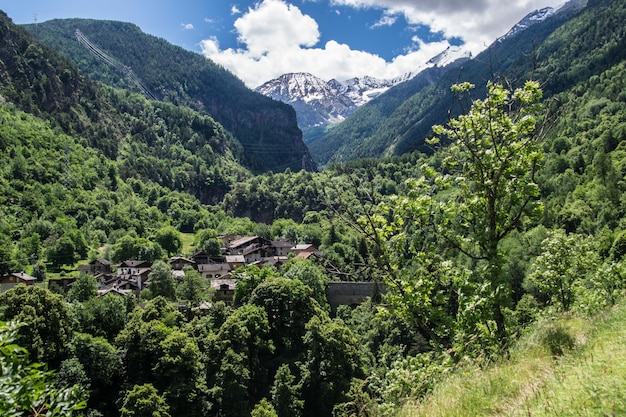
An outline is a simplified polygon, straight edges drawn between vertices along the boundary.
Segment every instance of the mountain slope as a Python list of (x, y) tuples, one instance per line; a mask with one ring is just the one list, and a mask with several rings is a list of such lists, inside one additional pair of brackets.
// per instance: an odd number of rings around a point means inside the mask
[(127, 90), (116, 90), (94, 82), (79, 71), (75, 65), (48, 47), (39, 43), (24, 29), (13, 24), (4, 13), (0, 14), (0, 102), (46, 120), (56, 132), (80, 139), (79, 145), (97, 150), (103, 158), (116, 162), (116, 167), (123, 179), (136, 178), (147, 182), (152, 181), (173, 190), (190, 192), (206, 202), (218, 202), (229, 189), (238, 175), (249, 175), (237, 162), (238, 155), (242, 153), (241, 147), (225, 129), (212, 118), (185, 107), (164, 102), (150, 101)]
[(165, 101), (184, 105), (213, 117), (229, 131), (241, 144), (244, 150), (243, 164), (258, 172), (271, 170), (280, 171), (288, 167), (294, 170), (315, 168), (298, 128), (294, 111), (290, 106), (272, 100), (250, 90), (230, 72), (199, 55), (170, 44), (164, 40), (144, 33), (136, 26), (128, 23), (79, 19), (61, 19), (25, 26), (36, 38), (72, 59), (81, 70), (95, 79), (116, 87), (129, 88), (138, 91), (135, 84), (129, 81), (115, 66), (111, 66), (75, 40), (76, 30), (98, 48), (132, 71), (155, 96)]
[[(475, 97), (483, 97), (486, 80), (506, 81), (516, 83), (532, 77), (542, 82), (546, 98), (558, 91), (556, 84), (571, 85), (572, 80), (559, 82), (569, 71), (563, 68), (555, 69), (555, 62), (566, 65), (576, 59), (571, 54), (586, 55), (601, 45), (594, 45), (587, 49), (574, 51), (557, 47), (546, 40), (559, 28), (580, 12), (580, 7), (566, 7), (520, 32), (497, 41), (481, 54), (444, 74), (438, 79), (418, 90), (414, 90), (399, 100), (394, 90), (407, 88), (410, 84), (400, 84), (358, 110), (351, 117), (309, 146), (318, 163), (325, 164), (332, 161), (347, 160), (363, 157), (373, 157), (383, 155), (396, 155), (416, 150), (428, 151), (423, 141), (431, 132), (432, 125), (444, 123), (450, 110), (454, 113), (453, 102), (450, 86), (461, 81), (470, 81), (476, 85)], [(384, 106), (387, 101), (391, 102), (392, 111), (383, 118), (375, 118), (376, 123), (369, 123), (369, 128), (363, 128), (365, 123), (378, 113), (372, 106)], [(614, 20), (603, 15), (596, 18), (603, 19)], [(576, 23), (572, 23), (569, 30), (574, 30)], [(612, 56), (611, 60), (618, 56), (617, 50)], [(583, 34), (575, 33), (584, 39)]]

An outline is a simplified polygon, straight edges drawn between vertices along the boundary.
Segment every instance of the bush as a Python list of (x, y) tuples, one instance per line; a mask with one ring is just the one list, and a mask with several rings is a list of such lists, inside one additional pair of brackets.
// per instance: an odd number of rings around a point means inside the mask
[(572, 350), (575, 346), (575, 338), (563, 325), (556, 323), (548, 323), (542, 330), (540, 334), (540, 344), (547, 349), (555, 357), (561, 356), (565, 353)]

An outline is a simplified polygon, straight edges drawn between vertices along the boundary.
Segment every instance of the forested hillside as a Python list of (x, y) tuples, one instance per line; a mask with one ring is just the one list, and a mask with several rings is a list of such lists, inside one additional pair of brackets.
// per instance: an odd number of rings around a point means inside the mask
[[(0, 415), (30, 416), (50, 408), (69, 416), (311, 416), (459, 415), (458, 403), (471, 408), (473, 415), (535, 414), (557, 416), (567, 411), (614, 415), (626, 412), (622, 329), (626, 288), (626, 199), (626, 66), (623, 49), (624, 2), (597, 0), (566, 23), (542, 28), (544, 40), (528, 58), (492, 51), (493, 60), (508, 58), (506, 73), (490, 81), (490, 70), (471, 83), (457, 77), (469, 70), (462, 66), (446, 87), (425, 81), (420, 91), (438, 91), (444, 99), (400, 99), (388, 105), (380, 101), (372, 115), (384, 125), (410, 107), (436, 109), (419, 123), (442, 121), (423, 134), (429, 150), (328, 164), (323, 172), (284, 170), (253, 175), (238, 163), (246, 149), (222, 125), (199, 109), (144, 98), (114, 72), (97, 72), (122, 89), (103, 85), (1, 15), (0, 36), (0, 292), (0, 394)], [(207, 270), (227, 262), (226, 237), (316, 246), (306, 259), (296, 254), (235, 260), (238, 266), (220, 279), (193, 266), (196, 254), (207, 258)], [(371, 296), (363, 303), (331, 307), (326, 294), (332, 283), (374, 283)], [(115, 267), (135, 262), (151, 264), (141, 287), (121, 288), (127, 274)], [(111, 267), (112, 282), (88, 268), (94, 263)], [(538, 63), (534, 73), (542, 82), (529, 81), (528, 60)], [(533, 43), (529, 32), (516, 49)], [(574, 358), (584, 371), (571, 375)], [(189, 267), (174, 271), (174, 262), (187, 262)], [(16, 274), (31, 285), (13, 285)]]
[(241, 162), (255, 172), (309, 169), (315, 169), (308, 151), (302, 140), (302, 134), (298, 128), (294, 111), (290, 106), (270, 99), (249, 89), (231, 73), (202, 56), (172, 45), (161, 39), (143, 33), (137, 26), (128, 23), (79, 19), (63, 19), (25, 26), (36, 38), (70, 58), (85, 73), (91, 77), (115, 87), (138, 90), (135, 84), (125, 77), (126, 72), (107, 64), (78, 42), (75, 34), (77, 29), (94, 45), (123, 65), (131, 69), (155, 98), (177, 105), (183, 105), (214, 118), (230, 132), (244, 149)]
[[(431, 125), (445, 122), (448, 110), (455, 114), (449, 86), (460, 81), (469, 81), (480, 87), (485, 85), (485, 80), (497, 80), (515, 85), (524, 80), (535, 79), (541, 83), (547, 98), (608, 69), (624, 59), (624, 28), (620, 23), (625, 13), (622, 3), (609, 0), (593, 0), (581, 11), (575, 7), (553, 16), (527, 29), (512, 37), (497, 41), (486, 50), (459, 68), (450, 70), (433, 85), (418, 91), (400, 105), (394, 105), (394, 111), (380, 123), (369, 125), (365, 121), (371, 119), (377, 120), (377, 108), (387, 101), (392, 104), (397, 99), (389, 92), (380, 96), (376, 102), (366, 105), (337, 127), (311, 145), (312, 152), (320, 164), (363, 157), (374, 157), (384, 155), (397, 155), (415, 150), (428, 150), (423, 140), (432, 134)], [(476, 90), (476, 97), (480, 97), (485, 91)], [(400, 84), (396, 89), (404, 88)]]

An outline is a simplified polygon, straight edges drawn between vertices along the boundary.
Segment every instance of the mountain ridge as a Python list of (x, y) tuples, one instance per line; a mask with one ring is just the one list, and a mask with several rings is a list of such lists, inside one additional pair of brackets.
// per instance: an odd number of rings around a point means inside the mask
[(305, 143), (311, 142), (311, 133), (315, 134), (318, 128), (336, 124), (341, 122), (347, 118), (360, 107), (368, 103), (393, 87), (417, 76), (427, 69), (435, 67), (443, 68), (470, 58), (472, 54), (460, 47), (448, 47), (415, 70), (393, 79), (381, 79), (369, 76), (356, 77), (343, 81), (335, 79), (325, 81), (309, 73), (288, 73), (268, 81), (254, 90), (275, 100), (284, 102), (293, 106), (298, 120), (298, 125), (303, 131)]
[[(431, 76), (429, 83), (421, 83), (419, 89), (415, 87), (417, 77), (395, 87), (360, 108), (344, 121), (326, 132), (308, 146), (319, 165), (323, 165), (334, 162), (381, 156), (397, 155), (414, 151), (431, 152), (425, 144), (425, 139), (432, 134), (431, 126), (445, 123), (447, 115), (456, 113), (452, 106), (454, 99), (450, 90), (451, 85), (466, 80), (478, 86), (471, 96), (478, 98), (485, 95), (485, 80), (516, 82), (542, 73), (533, 66), (538, 64), (528, 57), (536, 56), (544, 41), (561, 26), (583, 10), (584, 0), (573, 0), (552, 13), (539, 13), (544, 19), (530, 19), (533, 24), (511, 36), (500, 38), (478, 55), (449, 70), (435, 79)], [(564, 76), (563, 71), (551, 77), (546, 75), (543, 79), (553, 81)], [(412, 94), (397, 95), (397, 88), (411, 89)], [(544, 93), (548, 96), (556, 92), (549, 88)], [(541, 59), (546, 60), (547, 51), (542, 50)]]
[(286, 168), (315, 170), (315, 165), (302, 138), (293, 108), (283, 103), (274, 101), (247, 88), (242, 81), (225, 69), (200, 55), (171, 44), (163, 39), (144, 33), (133, 23), (86, 19), (56, 19), (36, 24), (22, 25), (36, 38), (69, 58), (85, 73), (94, 79), (115, 87), (137, 90), (114, 68), (110, 67), (92, 54), (88, 49), (76, 42), (75, 35), (77, 29), (96, 46), (133, 71), (142, 80), (146, 87), (164, 101), (183, 105), (213, 117), (239, 141), (244, 150), (242, 163), (254, 172), (281, 171)]

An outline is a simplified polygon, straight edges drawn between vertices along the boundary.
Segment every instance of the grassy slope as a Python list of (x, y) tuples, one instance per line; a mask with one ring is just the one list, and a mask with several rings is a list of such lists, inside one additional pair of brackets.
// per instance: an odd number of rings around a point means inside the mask
[(605, 315), (592, 320), (572, 316), (559, 318), (557, 323), (576, 339), (576, 347), (568, 353), (555, 359), (540, 341), (547, 328), (554, 326), (554, 321), (538, 323), (522, 338), (512, 353), (510, 360), (481, 369), (467, 369), (459, 371), (437, 386), (433, 393), (421, 402), (408, 402), (397, 415), (404, 417), (427, 416), (431, 417), (444, 416), (617, 416), (626, 415), (626, 301), (622, 301)]

